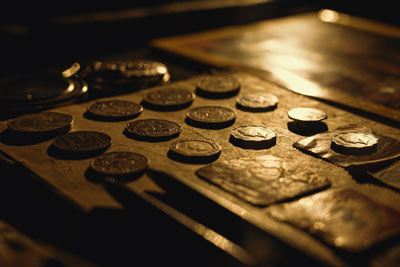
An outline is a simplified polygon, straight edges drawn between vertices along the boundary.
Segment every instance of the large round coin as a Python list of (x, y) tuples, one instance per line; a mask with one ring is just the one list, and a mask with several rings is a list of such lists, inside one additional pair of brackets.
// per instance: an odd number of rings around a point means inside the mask
[(136, 153), (128, 152), (109, 152), (111, 153), (106, 153), (95, 159), (91, 163), (91, 168), (95, 171), (105, 175), (120, 176), (124, 176), (138, 173), (144, 171), (148, 166), (148, 159), (144, 156), (140, 154)]
[(207, 76), (203, 78), (198, 82), (197, 86), (197, 90), (198, 94), (203, 96), (210, 97), (228, 97), (237, 94), (240, 88), (240, 83), (233, 77), (226, 75), (216, 75), (214, 76)]
[(135, 139), (147, 141), (163, 141), (178, 137), (182, 130), (182, 127), (176, 123), (167, 120), (153, 119), (145, 119), (143, 120), (138, 120), (131, 122), (127, 124), (125, 129), (127, 134)]
[(169, 109), (173, 109), (186, 107), (192, 103), (195, 97), (194, 93), (188, 90), (181, 88), (163, 88), (161, 89), (153, 90), (145, 94), (144, 101), (149, 105), (156, 108)]
[(20, 75), (0, 80), (0, 110), (4, 110), (8, 111), (12, 110), (25, 111), (30, 111), (47, 109), (64, 104), (67, 104), (75, 101), (80, 97), (86, 94), (88, 89), (86, 82), (76, 76), (72, 76), (68, 78), (63, 77), (57, 72), (40, 71), (30, 74)]
[(266, 111), (274, 109), (277, 105), (279, 101), (277, 96), (267, 93), (254, 93), (250, 94), (246, 94), (236, 99), (236, 104), (237, 102), (238, 107), (244, 110), (253, 111), (257, 112), (258, 111)]
[(325, 112), (318, 109), (312, 108), (306, 108), (300, 107), (302, 108), (297, 108), (291, 109), (288, 113), (288, 117), (291, 119), (295, 121), (304, 122), (319, 122), (327, 118), (327, 114)]
[(67, 131), (70, 129), (73, 121), (73, 117), (69, 115), (61, 113), (55, 112), (43, 112), (39, 113), (24, 115), (15, 119), (8, 121), (7, 125), (9, 129), (15, 132), (27, 134), (46, 134), (59, 133)]
[(96, 152), (107, 149), (111, 144), (111, 137), (103, 133), (91, 131), (78, 131), (76, 132), (72, 132), (64, 134), (58, 137), (54, 140), (53, 145), (58, 149), (66, 152), (77, 153)]
[(188, 139), (179, 140), (174, 142), (170, 144), (170, 150), (175, 153), (185, 157), (213, 157), (217, 155), (221, 152), (221, 146), (214, 142), (207, 140), (198, 140)]
[(353, 132), (347, 133), (341, 133), (333, 136), (331, 145), (332, 149), (333, 149), (341, 153), (348, 154), (356, 154), (360, 155), (365, 154), (369, 154), (374, 152), (377, 150), (378, 138), (372, 134), (367, 133)]
[(100, 101), (93, 104), (89, 106), (88, 111), (92, 116), (103, 119), (114, 120), (121, 120), (128, 119), (134, 117), (138, 115), (143, 111), (143, 107), (136, 103), (128, 101), (118, 100), (107, 100), (105, 101)]
[(230, 109), (224, 107), (212, 106), (201, 106), (203, 107), (192, 108), (187, 114), (187, 119), (188, 123), (198, 127), (209, 128), (221, 128), (229, 126), (234, 123), (236, 117), (236, 113)]
[(259, 149), (268, 148), (276, 144), (276, 139), (277, 135), (275, 131), (269, 127), (263, 126), (241, 126), (231, 130), (230, 141), (234, 144), (238, 146), (246, 148)]

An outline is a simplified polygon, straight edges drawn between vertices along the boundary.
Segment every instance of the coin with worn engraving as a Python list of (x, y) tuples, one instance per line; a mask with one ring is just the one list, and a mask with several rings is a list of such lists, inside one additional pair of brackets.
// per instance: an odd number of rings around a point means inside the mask
[(371, 133), (353, 132), (347, 132), (345, 133), (341, 133), (333, 136), (331, 146), (335, 151), (340, 152), (346, 154), (368, 154), (377, 151), (378, 138)]
[(263, 126), (255, 126), (249, 125), (251, 126), (242, 126), (235, 128), (231, 130), (230, 139), (231, 142), (236, 145), (245, 148), (250, 148), (257, 149), (268, 148), (276, 144), (276, 139), (277, 135), (275, 131), (269, 127)]
[(192, 108), (187, 114), (187, 122), (195, 126), (207, 128), (214, 128), (226, 127), (234, 123), (236, 117), (236, 113), (232, 110), (228, 108), (215, 106), (201, 106), (203, 107)]
[(106, 100), (104, 101), (100, 101), (95, 103), (90, 106), (87, 111), (93, 116), (100, 118), (106, 119), (119, 120), (128, 119), (134, 117), (138, 115), (143, 111), (143, 107), (139, 104), (133, 102), (121, 100)]
[(306, 153), (326, 160), (340, 166), (347, 168), (359, 168), (365, 171), (375, 169), (386, 162), (389, 163), (390, 161), (400, 157), (400, 144), (399, 140), (377, 133), (373, 134), (378, 138), (375, 152), (366, 154), (364, 153), (357, 154), (345, 153), (336, 150), (336, 148), (332, 147), (332, 138), (336, 135), (344, 133), (363, 133), (368, 134), (372, 132), (369, 129), (352, 124), (343, 126), (325, 133), (318, 134), (299, 140), (293, 144), (294, 147)]
[(267, 93), (263, 93), (259, 92), (261, 93), (254, 93), (242, 95), (242, 96), (236, 99), (237, 106), (242, 109), (244, 110), (253, 111), (266, 111), (274, 109), (277, 105), (279, 101), (278, 97), (272, 94)]
[(78, 153), (95, 152), (107, 149), (111, 144), (111, 137), (106, 134), (98, 132), (92, 131), (78, 131), (76, 132), (72, 132), (64, 134), (54, 139), (53, 144), (57, 149), (67, 152)]
[(147, 141), (162, 141), (171, 139), (177, 137), (182, 132), (182, 127), (176, 123), (171, 121), (166, 120), (154, 119), (146, 119), (142, 120), (138, 120), (128, 123), (125, 128), (127, 135), (135, 139)]
[(9, 130), (20, 133), (29, 134), (42, 134), (59, 133), (68, 131), (71, 127), (73, 121), (73, 117), (67, 114), (60, 113), (56, 112), (43, 112), (39, 113), (31, 114), (24, 115), (12, 120), (8, 121), (7, 125)]
[(327, 187), (330, 185), (330, 181), (320, 174), (312, 170), (308, 170), (298, 164), (293, 164), (284, 159), (270, 155), (263, 155), (254, 157), (243, 157), (215, 162), (197, 170), (196, 173), (199, 177), (208, 181), (235, 195), (241, 199), (255, 205), (268, 205), (273, 203), (282, 201), (306, 194), (309, 194)]
[(330, 190), (302, 198), (299, 200), (288, 203), (277, 205), (267, 209), (267, 213), (278, 220), (286, 222), (305, 230), (317, 236), (330, 245), (353, 252), (359, 252), (369, 248), (379, 242), (392, 237), (400, 233), (400, 213), (391, 207), (378, 202), (365, 195), (350, 188), (341, 188), (343, 189)]
[(144, 95), (144, 101), (149, 105), (160, 108), (178, 108), (185, 107), (191, 104), (195, 97), (194, 93), (186, 89), (182, 88), (163, 88), (159, 89), (150, 91)]
[(172, 142), (170, 146), (171, 151), (184, 156), (189, 157), (207, 157), (216, 155), (221, 152), (221, 146), (213, 141), (206, 140), (185, 139)]
[(237, 94), (240, 88), (240, 83), (234, 77), (226, 75), (216, 75), (214, 76), (207, 76), (203, 78), (199, 81), (197, 85), (197, 89), (196, 93), (203, 96), (210, 97), (228, 97)]
[(291, 109), (288, 113), (288, 117), (291, 119), (295, 121), (304, 122), (319, 122), (327, 118), (327, 114), (325, 112), (318, 109), (312, 108), (306, 108), (300, 107), (302, 108), (297, 108)]
[(148, 166), (148, 159), (143, 155), (137, 153), (129, 152), (109, 152), (111, 153), (106, 153), (93, 160), (91, 163), (91, 168), (95, 171), (105, 175), (120, 176), (124, 176), (141, 172), (145, 170)]

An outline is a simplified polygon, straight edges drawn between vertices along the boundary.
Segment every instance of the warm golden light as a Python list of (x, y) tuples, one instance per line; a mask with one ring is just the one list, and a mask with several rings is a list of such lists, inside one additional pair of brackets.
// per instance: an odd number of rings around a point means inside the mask
[(321, 97), (325, 96), (326, 92), (316, 83), (306, 79), (298, 75), (293, 72), (286, 70), (282, 68), (272, 68), (268, 69), (288, 88), (292, 89), (291, 90), (301, 94), (306, 95), (317, 97)]
[(62, 76), (66, 78), (68, 78), (72, 76), (78, 72), (80, 68), (80, 64), (76, 62), (72, 64), (71, 67), (70, 67), (62, 72)]
[(325, 22), (329, 22), (333, 23), (337, 21), (339, 18), (339, 13), (335, 11), (326, 9), (325, 9), (318, 11), (318, 15), (319, 19)]

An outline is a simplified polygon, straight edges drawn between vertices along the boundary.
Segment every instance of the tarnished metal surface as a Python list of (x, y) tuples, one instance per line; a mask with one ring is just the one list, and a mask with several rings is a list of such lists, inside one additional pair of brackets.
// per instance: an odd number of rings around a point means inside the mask
[(356, 132), (363, 133), (369, 133), (372, 131), (364, 127), (359, 127), (356, 125), (347, 125), (328, 132), (319, 134), (297, 141), (293, 146), (301, 150), (339, 165), (343, 167), (347, 167), (380, 163), (400, 157), (400, 143), (398, 140), (382, 134), (382, 132), (378, 133), (373, 134), (378, 137), (377, 152), (369, 153), (365, 155), (350, 155), (340, 152), (336, 152), (332, 147), (332, 139), (337, 135), (343, 133), (352, 133)]
[(396, 162), (396, 163), (373, 174), (371, 175), (375, 178), (383, 182), (384, 183), (389, 185), (398, 189), (400, 189), (400, 162)]
[(268, 155), (254, 157), (246, 157), (218, 162), (199, 169), (196, 173), (200, 177), (209, 181), (219, 186), (225, 190), (254, 205), (266, 205), (294, 198), (298, 196), (308, 194), (328, 187), (330, 183), (326, 178), (310, 170), (302, 170), (302, 166), (294, 165), (279, 157)]
[(386, 206), (373, 201), (366, 196), (348, 188), (336, 190), (330, 190), (307, 197), (289, 204), (285, 204), (274, 207), (268, 211), (273, 217), (290, 223), (308, 231), (318, 236), (333, 246), (356, 252), (366, 249), (382, 239), (388, 238), (400, 232), (400, 212)]
[[(275, 205), (276, 198), (269, 201), (271, 205), (266, 208), (251, 204), (241, 196), (199, 177), (195, 174), (198, 169), (206, 166), (207, 162), (181, 162), (169, 157), (170, 143), (183, 139), (210, 140), (221, 144), (222, 150), (215, 164), (236, 159), (263, 157), (277, 157), (293, 171), (293, 175), (299, 174), (298, 179), (310, 179), (308, 172), (324, 177), (330, 182), (332, 189), (346, 185), (366, 194), (374, 201), (378, 200), (398, 211), (399, 194), (374, 185), (361, 185), (344, 169), (315, 157), (310, 156), (294, 148), (293, 143), (302, 139), (300, 135), (290, 131), (287, 126), (290, 120), (287, 116), (289, 110), (298, 106), (318, 108), (325, 111), (328, 116), (326, 124), (330, 130), (346, 124), (350, 121), (374, 130), (393, 139), (400, 139), (400, 130), (392, 128), (288, 91), (244, 73), (237, 72), (232, 74), (241, 84), (240, 95), (264, 90), (277, 96), (280, 101), (278, 107), (273, 111), (253, 113), (237, 109), (235, 97), (221, 100), (196, 97), (191, 106), (181, 110), (167, 111), (144, 110), (137, 119), (160, 119), (172, 121), (182, 126), (182, 131), (177, 139), (158, 142), (150, 142), (128, 138), (124, 133), (127, 121), (105, 122), (87, 119), (83, 114), (92, 103), (61, 107), (54, 110), (74, 116), (74, 123), (71, 131), (100, 131), (112, 137), (112, 145), (106, 152), (123, 151), (140, 153), (149, 158), (149, 171), (163, 173), (205, 196), (238, 216), (305, 253), (332, 265), (344, 265), (341, 257), (320, 241), (301, 230), (276, 220), (267, 215), (266, 209)], [(93, 181), (87, 174), (92, 158), (77, 159), (54, 157), (49, 149), (52, 143), (52, 139), (24, 145), (9, 142), (4, 136), (4, 132), (7, 128), (7, 124), (4, 120), (0, 125), (0, 150), (34, 173), (38, 179), (42, 180), (58, 193), (70, 199), (83, 209), (90, 210), (96, 207), (121, 208), (121, 204), (100, 184)], [(237, 147), (228, 140), (232, 129), (244, 125), (262, 125), (274, 129), (277, 134), (276, 145), (267, 149), (254, 150)], [(190, 109), (202, 106), (219, 106), (231, 109), (236, 112), (236, 120), (233, 125), (218, 129), (206, 129), (190, 126), (186, 121), (186, 114)], [(125, 183), (125, 186), (140, 194), (153, 193), (162, 194), (179, 194), (147, 173), (141, 177)], [(147, 90), (143, 90), (130, 94), (120, 96), (119, 99), (140, 103)], [(195, 91), (197, 83), (201, 77), (195, 77), (192, 79), (172, 84), (171, 87), (180, 86)], [(285, 201), (294, 201), (302, 196), (294, 195), (292, 200)]]

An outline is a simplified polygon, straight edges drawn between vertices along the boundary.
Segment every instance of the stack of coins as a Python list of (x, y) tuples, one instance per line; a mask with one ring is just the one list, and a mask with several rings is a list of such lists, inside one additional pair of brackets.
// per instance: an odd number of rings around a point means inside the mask
[(154, 85), (160, 85), (169, 81), (170, 77), (167, 66), (159, 62), (147, 60), (108, 60), (104, 61), (95, 61), (81, 72), (80, 75), (89, 83), (91, 92), (98, 94), (116, 94), (148, 87)]

